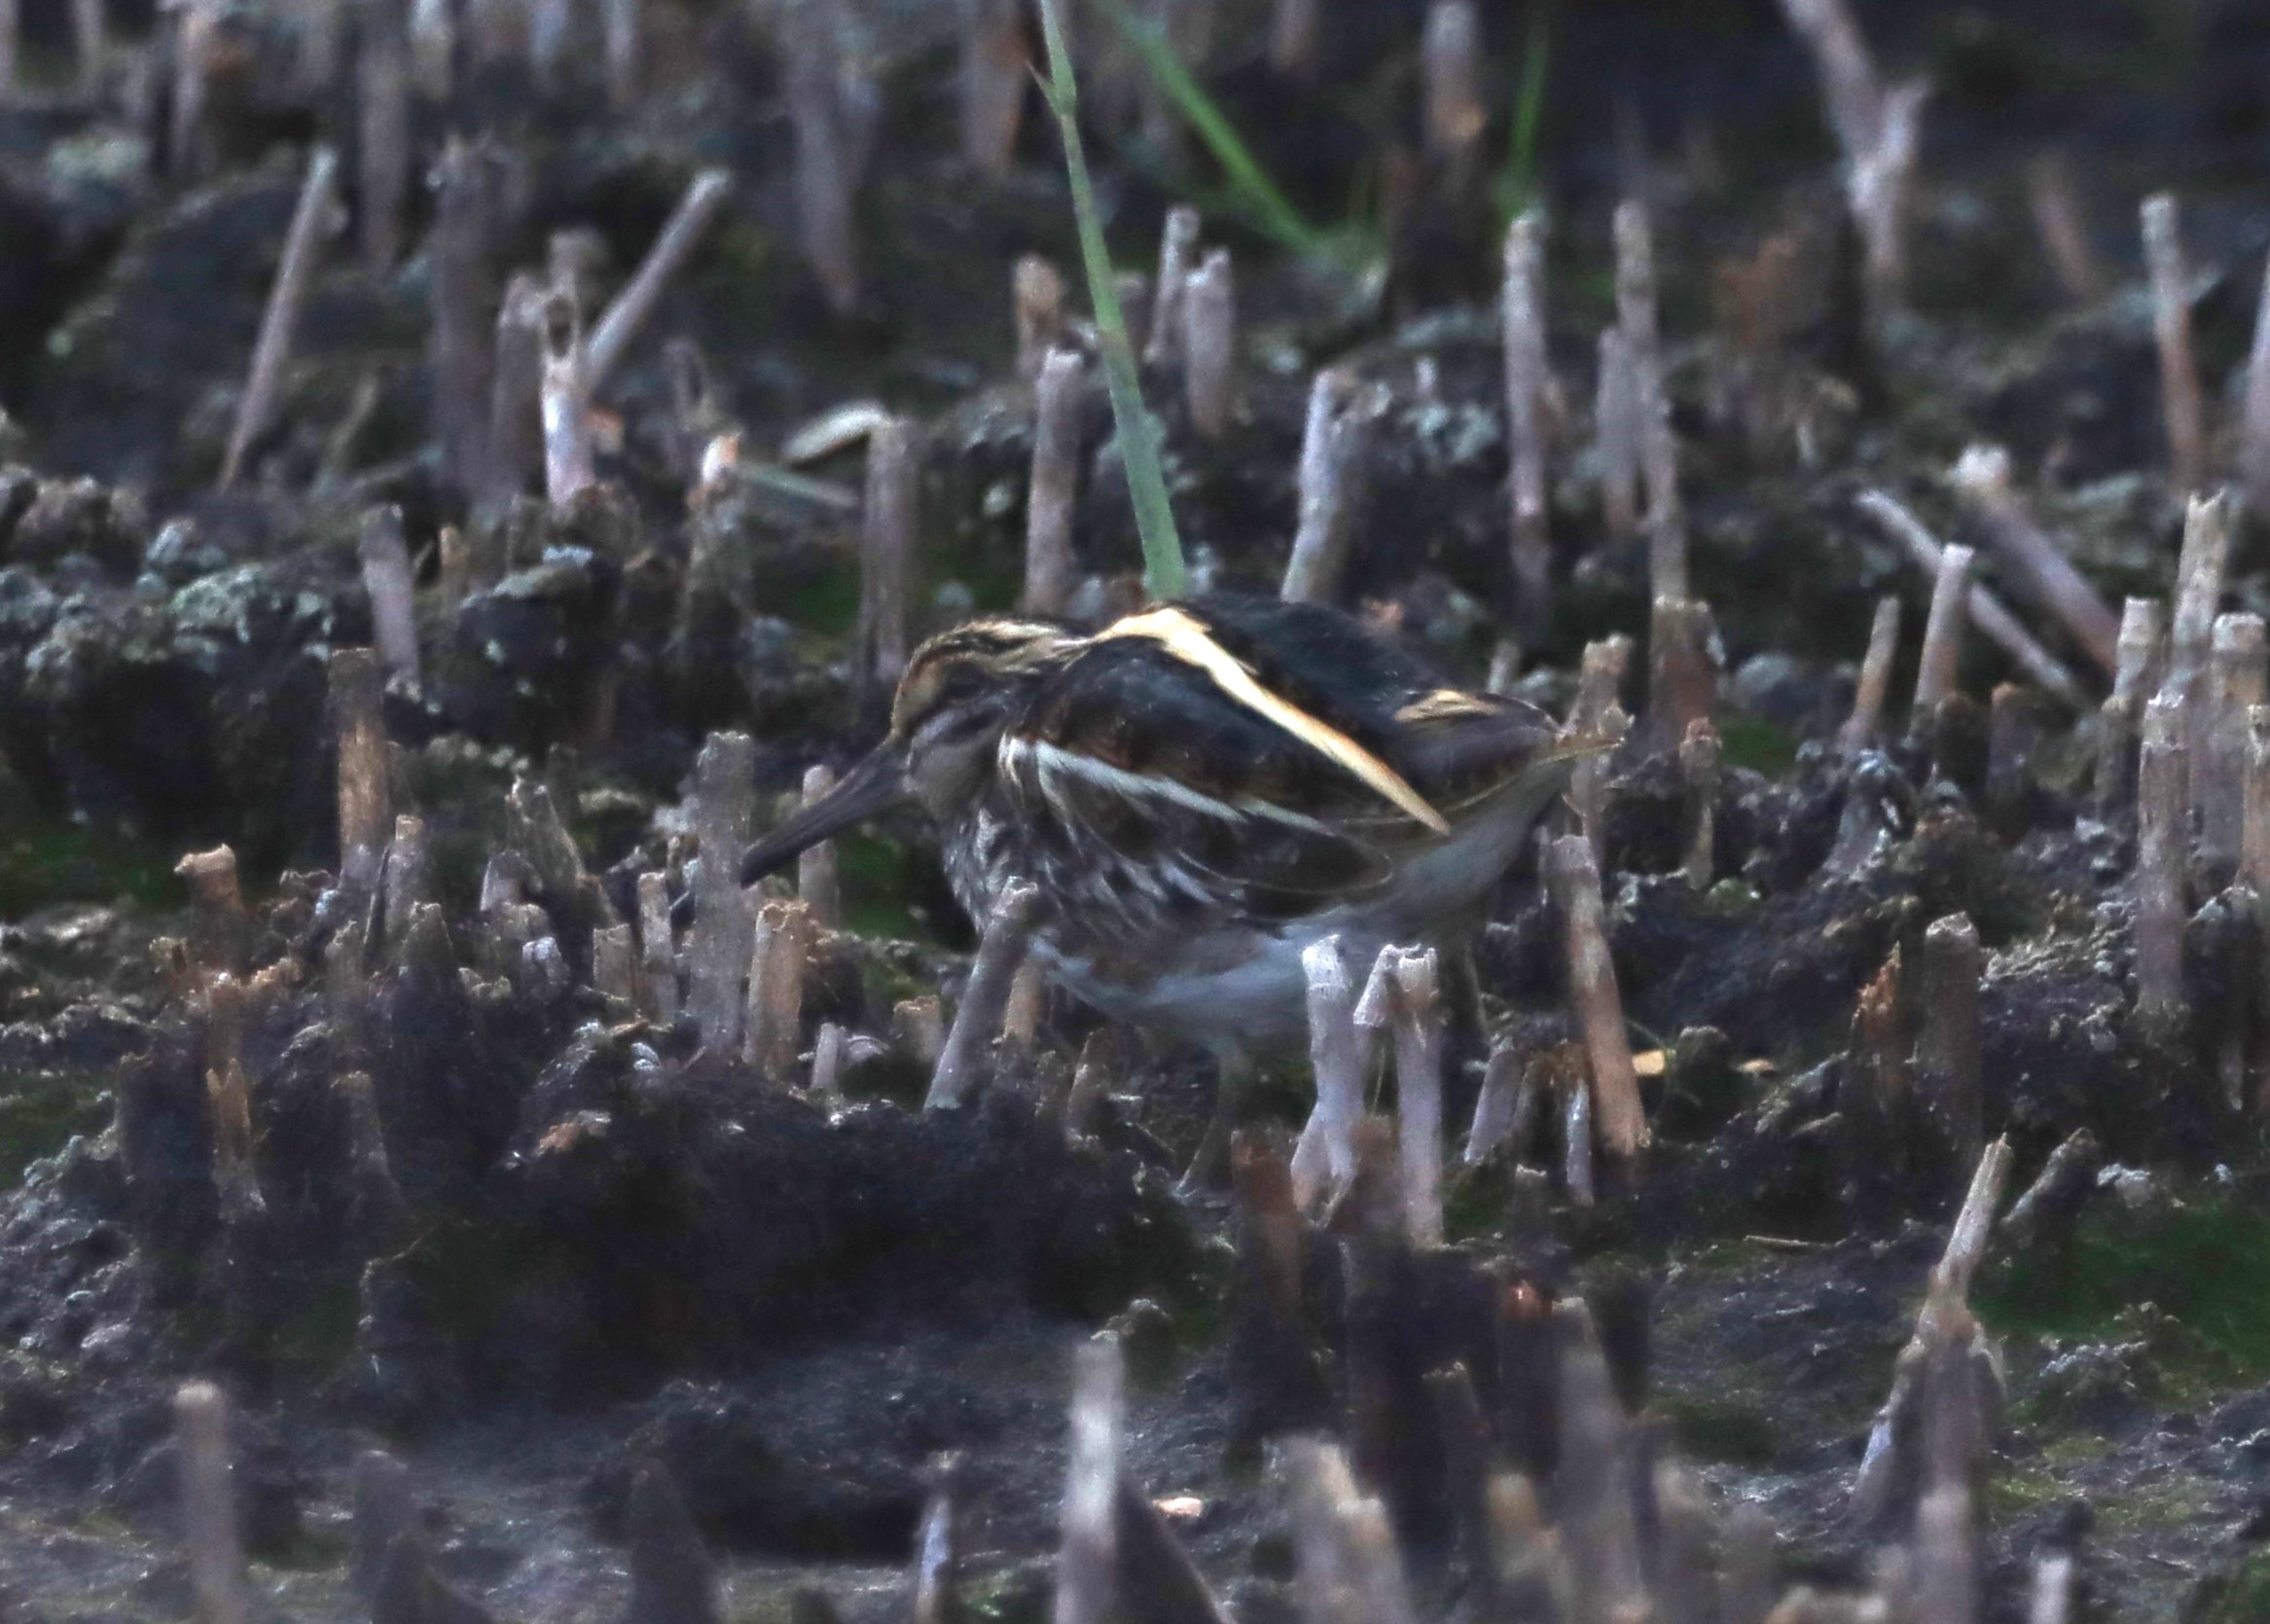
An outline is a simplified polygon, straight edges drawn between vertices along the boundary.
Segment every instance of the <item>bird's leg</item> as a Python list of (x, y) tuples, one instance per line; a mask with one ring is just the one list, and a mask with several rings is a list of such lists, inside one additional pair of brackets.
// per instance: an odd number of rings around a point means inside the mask
[(1219, 1186), (1226, 1175), (1231, 1141), (1253, 1073), (1253, 1065), (1241, 1046), (1225, 1045), (1214, 1051), (1218, 1072), (1214, 1107), (1206, 1133), (1181, 1180), (1180, 1189), (1185, 1195)]

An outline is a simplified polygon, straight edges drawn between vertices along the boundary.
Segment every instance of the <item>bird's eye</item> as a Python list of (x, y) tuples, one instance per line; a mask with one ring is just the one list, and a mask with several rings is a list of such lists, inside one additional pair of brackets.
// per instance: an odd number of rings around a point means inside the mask
[(940, 701), (947, 704), (957, 704), (973, 697), (984, 688), (984, 678), (978, 670), (968, 666), (957, 666), (949, 670), (943, 677), (939, 691)]

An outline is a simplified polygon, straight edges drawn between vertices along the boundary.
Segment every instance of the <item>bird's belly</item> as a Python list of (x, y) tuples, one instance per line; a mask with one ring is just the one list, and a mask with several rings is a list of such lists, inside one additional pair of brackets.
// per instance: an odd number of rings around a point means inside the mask
[(1071, 944), (1037, 935), (1034, 950), (1054, 979), (1106, 1015), (1217, 1048), (1234, 1047), (1249, 1051), (1299, 1046), (1305, 1031), (1305, 977), (1299, 954), (1315, 934), (1274, 934), (1235, 927), (1188, 936), (1148, 954), (1100, 951), (1092, 943)]

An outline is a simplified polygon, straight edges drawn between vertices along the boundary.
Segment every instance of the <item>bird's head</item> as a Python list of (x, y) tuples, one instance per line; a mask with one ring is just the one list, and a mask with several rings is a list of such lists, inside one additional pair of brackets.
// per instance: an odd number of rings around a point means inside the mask
[(980, 791), (1003, 731), (1035, 682), (1078, 643), (1077, 635), (1050, 622), (988, 617), (940, 634), (916, 649), (894, 695), (889, 735), (824, 797), (788, 819), (743, 854), (743, 884), (784, 866), (804, 850), (910, 797), (938, 818), (954, 816)]

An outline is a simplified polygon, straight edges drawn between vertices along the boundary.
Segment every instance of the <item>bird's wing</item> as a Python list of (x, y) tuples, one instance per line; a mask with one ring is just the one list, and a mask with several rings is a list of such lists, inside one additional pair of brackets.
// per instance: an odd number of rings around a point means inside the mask
[[(1523, 701), (1447, 687), (1425, 664), (1348, 615), (1311, 604), (1224, 594), (1174, 606), (1163, 614), (1185, 617), (1265, 689), (1368, 750), (1446, 821), (1536, 774), (1567, 776), (1573, 760), (1597, 747), (1596, 741), (1564, 738), (1549, 715)], [(1376, 802), (1352, 806), (1349, 814), (1357, 827), (1391, 844), (1407, 833), (1391, 808)]]
[[(1063, 853), (1067, 872), (1111, 876), (1101, 884), (1143, 887), (1171, 913), (1187, 906), (1193, 918), (1230, 916), (1260, 921), (1297, 918), (1371, 892), (1387, 882), (1393, 862), (1377, 834), (1398, 828), (1420, 836), (1426, 827), (1387, 793), (1400, 776), (1351, 740), (1339, 757), (1322, 748), (1315, 720), (1222, 683), (1223, 673), (1150, 636), (1102, 635), (1047, 679), (1000, 745), (999, 782), (1035, 846)], [(1378, 826), (1352, 835), (1351, 820), (1377, 810)]]

